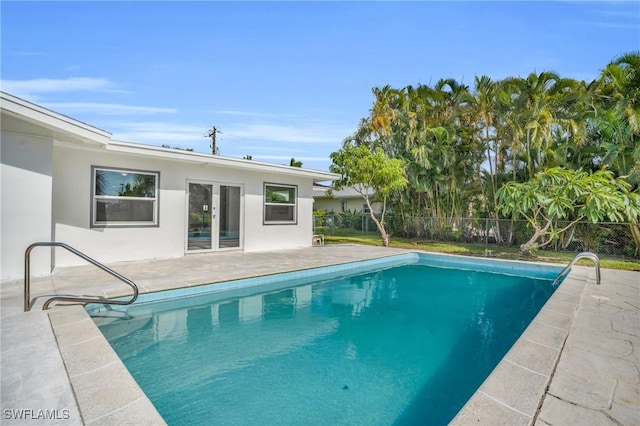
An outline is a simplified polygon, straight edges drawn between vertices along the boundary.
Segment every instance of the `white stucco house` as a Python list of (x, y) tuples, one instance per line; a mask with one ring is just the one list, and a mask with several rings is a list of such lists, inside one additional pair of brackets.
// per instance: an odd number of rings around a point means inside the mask
[[(337, 213), (348, 210), (357, 212), (368, 213), (368, 208), (361, 194), (352, 187), (345, 187), (339, 190), (334, 190), (330, 187), (319, 185), (314, 186), (314, 209)], [(382, 210), (382, 203), (373, 201), (372, 206), (374, 213), (380, 213)], [(372, 198), (374, 194), (373, 190), (368, 190), (367, 194)]]
[[(34, 242), (55, 241), (66, 243), (103, 263), (130, 260), (179, 257), (193, 253), (229, 250), (260, 251), (311, 246), (312, 240), (313, 185), (318, 182), (335, 180), (337, 176), (331, 173), (112, 140), (110, 133), (0, 91), (1, 122), (0, 149), (0, 196), (1, 280), (21, 279), (23, 275), (25, 249)], [(40, 248), (31, 255), (31, 275), (36, 276), (48, 275), (57, 267), (85, 264), (83, 260), (63, 250)]]

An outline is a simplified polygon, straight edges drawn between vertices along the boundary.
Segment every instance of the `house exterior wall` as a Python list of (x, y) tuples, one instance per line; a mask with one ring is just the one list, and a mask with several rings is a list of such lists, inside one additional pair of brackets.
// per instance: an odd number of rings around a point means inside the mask
[[(314, 205), (314, 210), (325, 210), (328, 212), (334, 211), (332, 212), (338, 213), (342, 211), (342, 203), (345, 202), (347, 210), (359, 212), (363, 212), (363, 207), (365, 203), (364, 198), (346, 198), (342, 199), (338, 198), (316, 198)], [(381, 203), (373, 203), (372, 205), (374, 212), (379, 213), (382, 209)]]
[(316, 198), (314, 202), (314, 210), (324, 210), (328, 212), (341, 212), (341, 200), (333, 198)]
[[(51, 137), (30, 135), (1, 131), (0, 136), (0, 199), (1, 215), (0, 224), (1, 256), (0, 271), (3, 279), (22, 278), (24, 269), (24, 254), (27, 247), (34, 242), (51, 240), (52, 234), (51, 222), (52, 200), (52, 163), (53, 141)], [(51, 248), (38, 248), (31, 253), (31, 271), (33, 275), (45, 275), (51, 272)]]
[[(127, 154), (65, 147), (58, 147), (54, 150), (53, 185), (53, 222), (55, 239), (71, 245), (102, 262), (111, 262), (142, 259), (179, 257), (185, 254), (187, 219), (187, 180), (236, 184), (242, 184), (244, 197), (244, 208), (241, 213), (244, 220), (243, 237), (244, 251), (260, 251), (300, 247), (311, 245), (312, 224), (312, 179), (245, 171), (234, 169), (164, 160)], [(159, 172), (158, 220), (159, 226), (153, 227), (90, 228), (92, 166), (97, 166)], [(263, 225), (264, 182), (298, 185), (297, 225)], [(82, 261), (69, 253), (56, 253), (55, 266), (82, 265)]]
[[(310, 246), (312, 237), (313, 184), (315, 180), (332, 180), (333, 174), (289, 167), (113, 141), (109, 133), (0, 91), (1, 126), (0, 139), (0, 281), (24, 278), (24, 251), (31, 243), (54, 241), (66, 243), (100, 262), (108, 263), (133, 260), (178, 257), (187, 254), (188, 182), (234, 185), (241, 187), (240, 222), (240, 247), (225, 250), (265, 251)], [(93, 172), (91, 167), (158, 172), (157, 209), (157, 222), (152, 226), (91, 227)], [(297, 186), (296, 224), (265, 224), (265, 183)], [(64, 250), (40, 247), (32, 252), (31, 276), (49, 275), (55, 267), (79, 265), (87, 262)], [(146, 220), (144, 209), (131, 209), (133, 214)]]

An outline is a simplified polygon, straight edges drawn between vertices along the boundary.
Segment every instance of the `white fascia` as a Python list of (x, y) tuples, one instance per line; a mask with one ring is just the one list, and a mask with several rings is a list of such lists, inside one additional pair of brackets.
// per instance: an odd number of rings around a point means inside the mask
[(3, 112), (14, 116), (31, 123), (51, 129), (52, 131), (70, 135), (78, 139), (103, 145), (107, 145), (111, 137), (111, 133), (105, 131), (32, 103), (4, 92), (0, 92), (0, 108)]

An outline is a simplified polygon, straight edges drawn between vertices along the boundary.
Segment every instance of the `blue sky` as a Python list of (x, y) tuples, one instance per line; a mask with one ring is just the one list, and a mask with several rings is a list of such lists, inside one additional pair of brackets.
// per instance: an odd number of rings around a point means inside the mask
[(388, 84), (394, 87), (435, 83), (438, 79), (451, 77), (471, 86), (475, 75), (487, 75), (495, 79), (551, 70), (565, 77), (592, 80), (606, 64), (620, 54), (640, 49), (640, 2), (537, 2), (205, 2), (15, 2), (1, 1), (1, 89), (112, 133), (113, 139), (155, 145), (165, 144), (208, 153), (210, 140), (203, 136), (214, 125), (223, 132), (217, 136), (220, 155), (240, 158), (248, 154), (257, 160), (286, 165), (293, 156), (309, 169), (328, 170), (330, 153), (340, 148), (343, 139), (354, 132), (361, 118), (367, 116), (373, 100), (371, 88)]

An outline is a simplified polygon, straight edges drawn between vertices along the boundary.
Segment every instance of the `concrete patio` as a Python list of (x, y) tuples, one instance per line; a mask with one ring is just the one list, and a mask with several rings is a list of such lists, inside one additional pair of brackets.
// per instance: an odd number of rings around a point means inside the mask
[[(498, 366), (454, 420), (453, 424), (518, 425), (640, 425), (640, 351), (640, 289), (640, 272), (602, 270), (602, 285), (595, 285), (593, 267), (574, 267), (571, 273)], [(36, 300), (31, 312), (23, 313), (23, 282), (3, 282), (0, 287), (1, 327), (1, 424), (164, 424), (163, 420), (138, 386), (85, 311), (79, 306), (56, 307), (48, 311), (39, 310), (46, 296), (66, 294), (113, 296), (127, 294), (129, 288), (91, 265), (57, 270), (53, 277), (33, 279), (31, 294)], [(233, 252), (191, 255), (175, 259), (116, 263), (109, 266), (138, 284), (142, 293), (363, 260), (404, 253), (408, 250), (356, 245), (313, 247), (296, 250), (253, 253)]]

